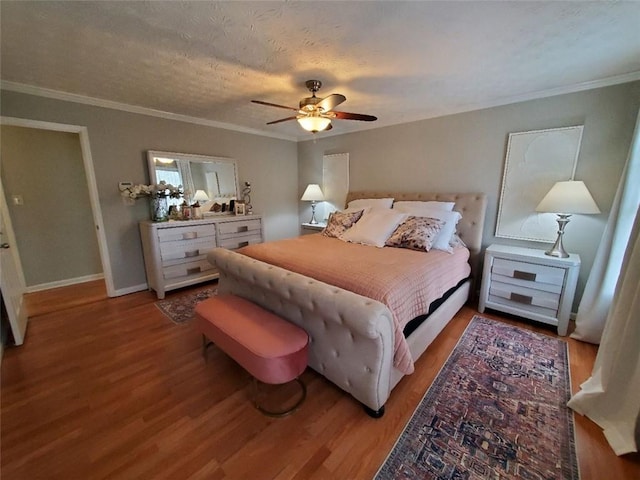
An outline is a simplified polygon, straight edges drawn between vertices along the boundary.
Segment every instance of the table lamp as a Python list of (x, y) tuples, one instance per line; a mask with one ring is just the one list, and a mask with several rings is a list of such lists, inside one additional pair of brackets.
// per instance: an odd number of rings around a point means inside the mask
[(600, 211), (584, 182), (571, 180), (557, 182), (545, 196), (541, 201), (536, 208), (536, 212), (548, 212), (557, 214), (558, 230), (558, 236), (553, 246), (544, 254), (555, 257), (564, 258), (570, 257), (563, 247), (563, 241), (564, 230), (572, 214), (599, 214)]
[(301, 199), (303, 201), (311, 201), (312, 213), (312, 217), (309, 223), (312, 224), (317, 224), (318, 222), (315, 217), (315, 212), (316, 202), (324, 201), (324, 197), (321, 189), (318, 184), (309, 184), (305, 190)]

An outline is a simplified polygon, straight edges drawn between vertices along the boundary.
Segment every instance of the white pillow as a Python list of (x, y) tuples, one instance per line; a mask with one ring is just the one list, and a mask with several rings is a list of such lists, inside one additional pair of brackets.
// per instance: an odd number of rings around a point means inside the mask
[(369, 207), (373, 209), (391, 209), (393, 204), (394, 198), (380, 198), (378, 199), (363, 199), (353, 200), (348, 203), (348, 209), (352, 209), (356, 208), (360, 209), (364, 208)]
[(444, 221), (445, 223), (442, 227), (431, 248), (434, 249), (446, 251), (451, 253), (453, 250), (450, 244), (452, 238), (456, 231), (457, 224), (462, 217), (460, 213), (456, 211), (446, 211), (434, 208), (425, 213), (424, 211), (423, 216), (434, 218)]
[(357, 243), (379, 247), (384, 247), (385, 243), (398, 226), (401, 223), (409, 216), (407, 214), (395, 212), (391, 209), (373, 209), (364, 213), (360, 219), (350, 228), (338, 238), (348, 242)]
[(455, 202), (425, 201), (398, 201), (393, 204), (393, 208), (401, 212), (410, 214), (414, 216), (430, 216), (422, 212), (424, 211), (431, 212), (435, 207), (435, 209), (447, 211), (453, 211)]

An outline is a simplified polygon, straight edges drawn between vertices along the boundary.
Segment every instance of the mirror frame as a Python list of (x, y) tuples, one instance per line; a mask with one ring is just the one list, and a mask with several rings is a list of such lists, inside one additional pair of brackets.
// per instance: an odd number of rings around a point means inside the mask
[[(155, 150), (148, 150), (147, 157), (150, 183), (155, 184), (158, 182), (155, 168), (155, 157), (161, 157), (170, 158), (176, 160), (186, 160), (190, 162), (203, 163), (228, 163), (233, 165), (235, 193), (235, 198), (239, 200), (241, 193), (239, 183), (237, 163), (235, 159), (224, 157), (220, 157), (196, 154), (190, 154), (175, 152), (171, 152)], [(190, 204), (191, 198), (196, 192), (187, 192), (183, 178), (183, 186), (185, 189), (185, 198)]]

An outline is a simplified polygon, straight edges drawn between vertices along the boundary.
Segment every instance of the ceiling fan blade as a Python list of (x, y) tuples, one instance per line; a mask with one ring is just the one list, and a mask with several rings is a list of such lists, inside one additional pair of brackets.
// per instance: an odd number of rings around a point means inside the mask
[(331, 110), (345, 101), (346, 101), (346, 96), (339, 94), (331, 94), (320, 101), (315, 106), (322, 108), (326, 112)]
[(262, 101), (255, 100), (251, 100), (252, 103), (280, 108), (296, 111), (297, 113), (298, 109), (296, 108), (290, 107), (276, 104)]
[(297, 118), (297, 116), (291, 116), (293, 117), (289, 117), (281, 119), (274, 121), (268, 122), (267, 125), (275, 124), (278, 123), (286, 121), (293, 120)]
[(369, 115), (353, 113), (334, 111), (333, 114), (335, 114), (335, 118), (342, 119), (350, 120), (369, 121), (373, 121), (377, 120), (377, 117)]

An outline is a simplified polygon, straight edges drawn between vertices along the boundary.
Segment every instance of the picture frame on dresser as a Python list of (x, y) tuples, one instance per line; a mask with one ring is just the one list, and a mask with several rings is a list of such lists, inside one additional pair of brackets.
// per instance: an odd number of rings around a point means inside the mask
[(235, 215), (242, 216), (246, 214), (245, 203), (243, 202), (235, 202)]

